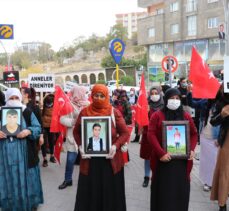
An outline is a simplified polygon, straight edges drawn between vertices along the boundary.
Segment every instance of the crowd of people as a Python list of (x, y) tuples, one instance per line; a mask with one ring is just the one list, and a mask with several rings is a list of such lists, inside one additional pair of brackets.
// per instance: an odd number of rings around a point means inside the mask
[[(125, 90), (115, 89), (110, 97), (108, 88), (101, 84), (94, 85), (91, 91), (91, 99), (87, 99), (86, 88), (79, 86), (74, 86), (68, 95), (74, 111), (60, 117), (60, 124), (66, 127), (65, 142), (67, 153), (65, 172), (63, 183), (59, 185), (60, 191), (72, 185), (72, 177), (75, 163), (79, 161), (79, 176), (74, 211), (126, 211), (125, 185), (124, 170), (127, 162), (124, 157), (128, 152), (127, 144), (140, 142), (139, 155), (143, 160), (142, 167), (143, 188), (148, 187), (151, 181), (150, 211), (188, 211), (190, 192), (190, 176), (194, 158), (200, 159), (200, 178), (203, 183), (203, 191), (211, 191), (211, 200), (217, 200), (221, 211), (225, 211), (229, 188), (229, 137), (228, 133), (229, 121), (229, 94), (224, 92), (222, 85), (215, 99), (196, 99), (192, 97), (192, 85), (184, 78), (180, 78), (177, 88), (155, 86), (148, 89), (148, 111), (149, 125), (142, 127), (134, 122), (134, 109), (138, 102), (138, 93), (132, 88), (128, 94)], [(55, 93), (46, 94), (41, 107), (37, 101), (35, 89), (31, 88), (10, 88), (4, 93), (0, 93), (1, 119), (0, 142), (0, 207), (2, 211), (30, 211), (37, 210), (39, 205), (45, 202), (43, 195), (40, 172), (39, 157), (43, 157), (41, 167), (46, 169), (50, 162), (55, 164), (56, 160), (54, 153), (55, 143), (59, 134), (50, 131), (51, 120), (52, 122)], [(177, 158), (164, 147), (164, 122), (185, 122), (188, 126), (189, 147), (186, 157)], [(84, 150), (103, 151), (103, 140), (99, 136), (102, 125), (95, 121), (92, 126), (92, 135), (85, 150), (82, 140), (82, 119), (86, 117), (109, 117), (111, 121), (111, 143), (109, 151), (105, 156), (94, 156)], [(177, 130), (179, 126), (174, 129), (174, 149), (181, 148), (180, 141), (183, 132)], [(15, 118), (16, 128), (9, 124), (3, 124), (4, 118), (11, 118), (11, 124)], [(134, 126), (135, 138), (130, 142), (130, 126)], [(195, 156), (196, 144), (200, 144), (200, 156)], [(3, 113), (4, 109), (8, 109), (8, 113)], [(17, 113), (17, 109), (21, 110), (21, 114)], [(38, 155), (41, 148), (41, 156)], [(50, 155), (49, 160), (46, 154)]]

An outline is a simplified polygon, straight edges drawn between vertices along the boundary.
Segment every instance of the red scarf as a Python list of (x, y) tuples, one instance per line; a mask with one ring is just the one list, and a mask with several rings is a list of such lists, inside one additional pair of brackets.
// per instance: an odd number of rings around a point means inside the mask
[[(95, 84), (93, 88), (91, 93), (92, 99), (92, 103), (85, 109), (87, 109), (86, 111), (88, 116), (110, 116), (111, 114), (112, 107), (110, 103), (109, 93), (108, 89), (105, 85), (99, 84)], [(97, 99), (94, 98), (94, 95), (98, 93), (104, 94), (105, 98), (103, 101), (101, 98)]]

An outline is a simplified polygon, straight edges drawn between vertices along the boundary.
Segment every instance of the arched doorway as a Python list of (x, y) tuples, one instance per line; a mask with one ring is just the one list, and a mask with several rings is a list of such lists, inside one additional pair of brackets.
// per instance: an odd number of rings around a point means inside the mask
[[(122, 76), (126, 76), (126, 74), (124, 70), (123, 69), (119, 69), (119, 80)], [(116, 70), (114, 70), (112, 74), (112, 80), (116, 80)]]
[(79, 76), (78, 75), (74, 75), (73, 79), (74, 79), (75, 82), (79, 84)]
[(65, 81), (71, 81), (71, 77), (70, 76), (66, 76), (65, 79)]
[(95, 84), (96, 82), (96, 78), (95, 74), (90, 74), (90, 84)]
[(58, 76), (56, 77), (55, 78), (55, 84), (60, 86), (60, 87), (64, 88), (63, 85), (64, 85), (64, 81), (62, 77)]
[(83, 83), (88, 83), (87, 75), (85, 74), (84, 73), (81, 77), (82, 84)]
[(105, 80), (105, 76), (104, 73), (99, 73), (98, 76), (98, 80)]

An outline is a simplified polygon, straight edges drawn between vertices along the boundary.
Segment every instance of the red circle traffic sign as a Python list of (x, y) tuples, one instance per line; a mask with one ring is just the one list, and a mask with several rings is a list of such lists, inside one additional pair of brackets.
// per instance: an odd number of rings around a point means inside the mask
[(162, 70), (166, 72), (167, 73), (169, 73), (169, 61), (170, 59), (171, 71), (172, 73), (176, 71), (178, 67), (178, 60), (173, 56), (168, 56), (164, 57), (161, 63), (162, 67)]

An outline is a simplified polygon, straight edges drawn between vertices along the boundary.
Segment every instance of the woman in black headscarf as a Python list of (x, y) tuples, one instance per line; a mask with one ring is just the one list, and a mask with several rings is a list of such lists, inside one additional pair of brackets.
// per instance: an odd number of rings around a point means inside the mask
[[(170, 88), (165, 92), (164, 101), (164, 107), (160, 110), (153, 113), (150, 119), (147, 138), (150, 143), (153, 150), (151, 158), (151, 168), (153, 173), (151, 189), (151, 211), (188, 211), (190, 189), (190, 174), (192, 167), (192, 160), (194, 155), (194, 151), (197, 141), (197, 131), (191, 117), (188, 113), (184, 112), (181, 103), (181, 95), (179, 89)], [(171, 159), (170, 153), (166, 152), (162, 145), (162, 125), (163, 121), (179, 121), (181, 120), (185, 120), (189, 122), (190, 130), (190, 154), (189, 159)]]

